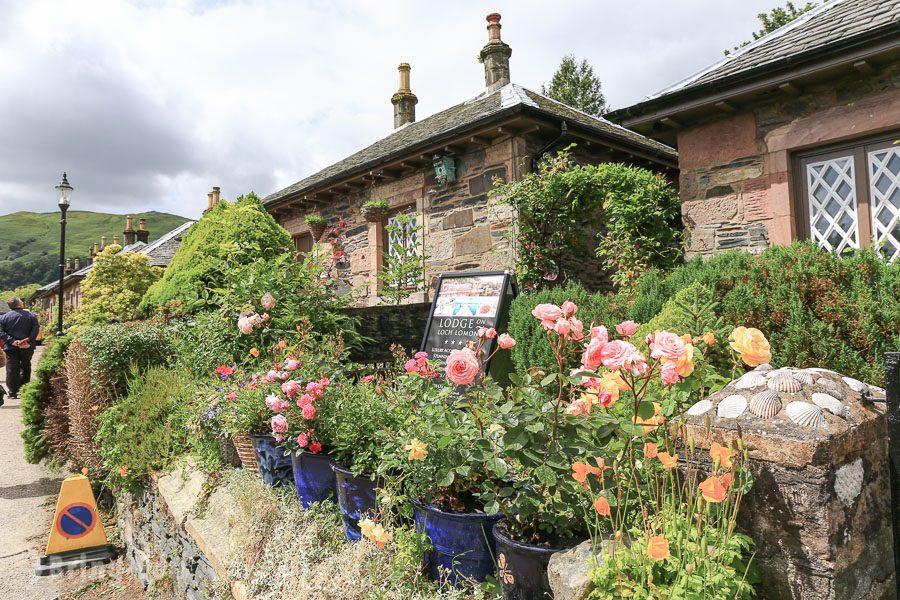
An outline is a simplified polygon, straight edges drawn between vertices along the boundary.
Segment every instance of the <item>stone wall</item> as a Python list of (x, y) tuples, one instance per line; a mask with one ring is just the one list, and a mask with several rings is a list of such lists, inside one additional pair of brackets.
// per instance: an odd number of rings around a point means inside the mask
[(900, 124), (900, 63), (893, 63), (870, 75), (855, 72), (805, 88), (795, 95), (779, 92), (753, 105), (742, 107), (732, 114), (725, 114), (699, 122), (679, 132), (680, 188), (685, 225), (690, 237), (687, 247), (688, 258), (734, 248), (760, 253), (770, 244), (787, 244), (798, 237), (798, 223), (793, 201), (795, 184), (792, 169), (793, 153), (889, 131)]

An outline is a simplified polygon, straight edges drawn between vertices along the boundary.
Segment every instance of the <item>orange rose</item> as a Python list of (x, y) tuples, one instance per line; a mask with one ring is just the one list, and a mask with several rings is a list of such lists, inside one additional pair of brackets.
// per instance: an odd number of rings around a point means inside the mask
[(671, 454), (667, 452), (659, 452), (657, 457), (663, 466), (666, 470), (674, 468), (677, 464), (678, 458), (678, 454)]
[(712, 345), (715, 344), (715, 337), (714, 333), (710, 332), (708, 332), (703, 335), (703, 342), (708, 345)]
[(701, 482), (698, 486), (704, 499), (711, 503), (721, 503), (725, 498), (727, 491), (721, 478), (714, 476), (710, 476), (705, 481)]
[(594, 501), (593, 505), (595, 509), (600, 516), (607, 517), (611, 516), (611, 510), (610, 505), (607, 499), (603, 497), (599, 497)]
[(770, 361), (771, 357), (770, 344), (763, 334), (758, 329), (752, 328), (738, 327), (733, 330), (729, 337), (729, 341), (730, 347), (741, 355), (741, 359), (749, 366), (754, 367)]
[(648, 540), (647, 549), (647, 553), (650, 558), (657, 561), (666, 559), (670, 555), (668, 542), (665, 537), (656, 535), (658, 536), (653, 536)]
[(665, 419), (661, 412), (661, 407), (659, 403), (653, 401), (654, 411), (654, 415), (647, 419), (636, 416), (633, 419), (634, 424), (639, 425), (643, 425), (645, 434), (648, 434), (655, 430), (661, 424), (665, 423)]
[(679, 337), (681, 337), (682, 341), (686, 344), (692, 343), (692, 338), (690, 334), (683, 334)]
[(732, 452), (730, 448), (726, 447), (714, 442), (710, 449), (710, 456), (714, 462), (718, 462), (721, 467), (728, 469), (732, 468), (731, 456)]
[(694, 348), (692, 344), (686, 343), (684, 347), (685, 352), (675, 363), (677, 372), (680, 377), (685, 378), (691, 375), (694, 370), (694, 365), (693, 360)]
[(644, 451), (646, 458), (651, 459), (657, 457), (658, 453), (658, 448), (656, 444), (651, 442), (644, 443)]
[(283, 349), (287, 346), (286, 341), (282, 340), (278, 342), (276, 346), (279, 349)]

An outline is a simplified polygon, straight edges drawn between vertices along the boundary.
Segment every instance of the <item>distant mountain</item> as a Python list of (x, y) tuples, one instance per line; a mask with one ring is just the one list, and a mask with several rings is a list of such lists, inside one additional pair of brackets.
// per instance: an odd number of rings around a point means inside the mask
[[(55, 279), (58, 275), (60, 225), (58, 212), (49, 213), (17, 212), (0, 216), (0, 290), (9, 290), (25, 284), (34, 283), (45, 284)], [(73, 259), (78, 256), (82, 266), (87, 264), (90, 245), (100, 242), (101, 236), (107, 236), (107, 243), (113, 243), (113, 235), (119, 235), (121, 244), (126, 223), (126, 215), (120, 215), (82, 211), (70, 211), (67, 215), (66, 242), (66, 256)], [(175, 215), (153, 211), (133, 214), (135, 230), (140, 218), (145, 218), (151, 241), (179, 226), (189, 219)]]

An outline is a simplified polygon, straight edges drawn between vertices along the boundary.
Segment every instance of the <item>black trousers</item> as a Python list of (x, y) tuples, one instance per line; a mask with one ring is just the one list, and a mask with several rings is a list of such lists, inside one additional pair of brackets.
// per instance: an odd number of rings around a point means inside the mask
[(9, 390), (10, 396), (17, 396), (19, 389), (31, 380), (31, 363), (34, 352), (34, 348), (22, 349), (12, 347), (5, 351), (7, 355), (6, 375), (6, 379)]

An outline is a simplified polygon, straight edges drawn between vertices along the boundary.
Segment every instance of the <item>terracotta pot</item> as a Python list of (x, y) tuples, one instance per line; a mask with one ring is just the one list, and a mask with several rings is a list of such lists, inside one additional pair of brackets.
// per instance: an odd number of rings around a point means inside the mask
[(254, 473), (258, 473), (258, 469), (255, 452), (251, 438), (246, 434), (237, 434), (230, 437), (233, 443), (243, 469)]

